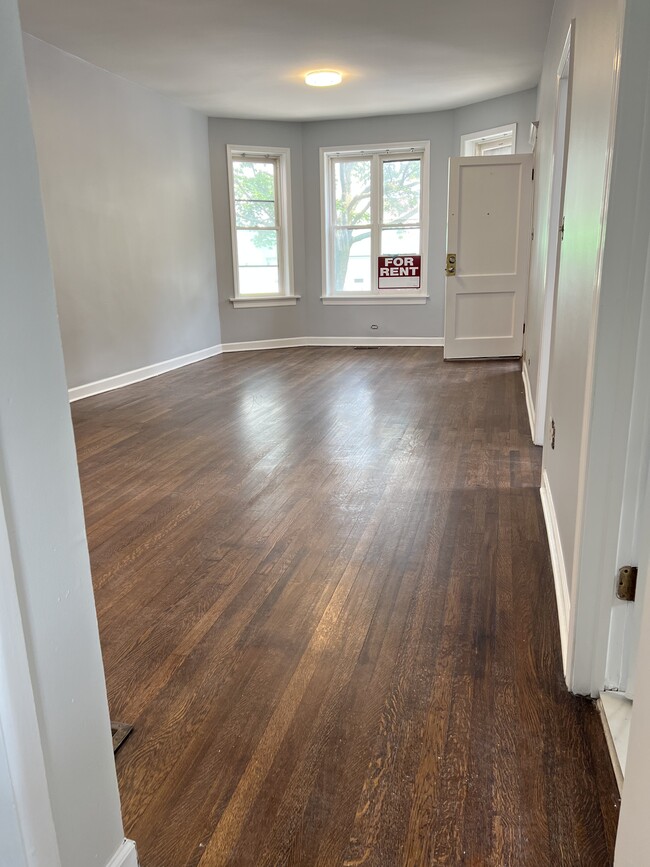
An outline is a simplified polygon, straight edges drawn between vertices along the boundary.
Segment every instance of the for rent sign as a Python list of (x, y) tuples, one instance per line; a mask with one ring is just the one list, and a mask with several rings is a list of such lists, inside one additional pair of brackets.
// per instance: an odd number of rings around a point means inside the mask
[(397, 256), (378, 256), (378, 289), (402, 289), (406, 288), (419, 289), (421, 284), (421, 255), (401, 255)]

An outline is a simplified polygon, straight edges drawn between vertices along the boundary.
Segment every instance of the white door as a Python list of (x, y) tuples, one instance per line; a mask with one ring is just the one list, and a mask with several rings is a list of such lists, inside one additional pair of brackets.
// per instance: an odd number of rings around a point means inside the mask
[(489, 157), (464, 157), (450, 159), (444, 358), (449, 359), (507, 357), (522, 355), (524, 320), (528, 283), (532, 220), (533, 158), (529, 153)]

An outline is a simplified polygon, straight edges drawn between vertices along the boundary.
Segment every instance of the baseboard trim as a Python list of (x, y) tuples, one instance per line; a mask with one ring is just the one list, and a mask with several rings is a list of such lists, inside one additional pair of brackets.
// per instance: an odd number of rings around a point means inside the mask
[(621, 767), (606, 711), (601, 696), (596, 701), (597, 710), (598, 710), (605, 737), (612, 766), (620, 794), (622, 792), (624, 781), (624, 775)]
[(564, 672), (567, 673), (568, 644), (570, 609), (570, 597), (568, 587), (565, 564), (556, 513), (546, 471), (545, 468), (542, 472), (542, 479), (540, 494), (547, 532), (554, 579)]
[(119, 848), (105, 867), (139, 867), (139, 865), (136, 848), (134, 841), (125, 838)]
[(245, 351), (253, 351), (299, 347), (307, 345), (304, 337), (292, 337), (294, 338), (270, 339), (229, 343), (224, 343), (222, 346), (224, 353), (240, 352)]
[(415, 347), (443, 347), (445, 338), (439, 337), (390, 337), (368, 336), (357, 336), (353, 337), (307, 337), (305, 346), (378, 346)]
[(69, 400), (72, 402), (130, 385), (205, 359), (225, 353), (311, 346), (412, 346), (435, 347), (444, 345), (444, 338), (396, 337), (294, 337), (290, 338), (249, 341), (220, 344), (169, 360), (69, 389)]
[(441, 347), (445, 343), (443, 338), (357, 336), (347, 337), (319, 336), (310, 336), (281, 339), (251, 341), (223, 344), (223, 353), (246, 351), (253, 351), (270, 349), (313, 346), (336, 346), (340, 347), (361, 345), (366, 346), (404, 346)]
[(536, 416), (529, 376), (528, 371), (528, 365), (524, 359), (522, 366), (522, 377), (524, 385), (525, 394), (529, 423), (531, 431), (531, 438), (535, 444), (535, 432)]
[(83, 385), (69, 389), (69, 398), (71, 402), (133, 384), (162, 374), (173, 370), (220, 354), (223, 350), (221, 343), (192, 353), (147, 366)]

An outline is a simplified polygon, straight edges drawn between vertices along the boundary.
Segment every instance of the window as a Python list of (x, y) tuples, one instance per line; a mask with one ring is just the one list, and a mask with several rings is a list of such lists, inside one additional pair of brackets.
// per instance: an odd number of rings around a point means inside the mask
[[(321, 149), (323, 223), (324, 303), (425, 303), (427, 297), (425, 276), (428, 233), (428, 141), (363, 147)], [(392, 257), (396, 265), (417, 263), (415, 268), (399, 268), (397, 273), (420, 271), (415, 277), (379, 279), (379, 257)]]
[(507, 125), (461, 136), (461, 156), (496, 156), (506, 154), (514, 154), (516, 150), (516, 133), (517, 123)]
[(234, 276), (234, 297), (230, 299), (235, 307), (268, 306), (279, 304), (295, 304), (297, 296), (293, 295), (289, 177), (289, 149), (269, 149), (258, 147), (241, 147), (229, 145), (227, 149), (229, 177)]

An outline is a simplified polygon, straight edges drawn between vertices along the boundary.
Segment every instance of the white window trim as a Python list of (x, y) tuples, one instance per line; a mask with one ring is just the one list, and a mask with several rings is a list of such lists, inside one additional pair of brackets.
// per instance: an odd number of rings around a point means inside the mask
[[(424, 304), (428, 300), (427, 284), (429, 233), (430, 141), (400, 142), (320, 148), (321, 216), (321, 243), (322, 289), (321, 301), (325, 305), (360, 305), (383, 304), (395, 305)], [(331, 256), (328, 232), (330, 224), (330, 209), (331, 159), (340, 156), (366, 156), (389, 153), (406, 154), (411, 151), (422, 155), (421, 174), (422, 191), (421, 195), (420, 252), (422, 264), (421, 283), (420, 289), (412, 292), (389, 293), (367, 292), (357, 295), (350, 293), (338, 293), (330, 291)]]
[[(234, 308), (244, 308), (295, 305), (300, 296), (294, 293), (293, 257), (291, 199), (290, 148), (230, 145), (226, 146), (229, 190), (234, 296), (229, 299)], [(246, 156), (267, 157), (278, 161), (278, 175), (276, 183), (277, 209), (279, 220), (278, 252), (279, 256), (280, 291), (278, 294), (239, 295), (239, 276), (235, 208), (233, 165), (233, 158)]]
[(473, 144), (478, 141), (483, 142), (493, 139), (495, 140), (507, 135), (512, 137), (513, 148), (512, 153), (516, 153), (517, 137), (517, 123), (510, 124), (466, 134), (461, 136), (461, 144), (460, 153), (461, 157), (474, 156), (474, 149)]

